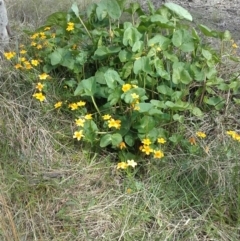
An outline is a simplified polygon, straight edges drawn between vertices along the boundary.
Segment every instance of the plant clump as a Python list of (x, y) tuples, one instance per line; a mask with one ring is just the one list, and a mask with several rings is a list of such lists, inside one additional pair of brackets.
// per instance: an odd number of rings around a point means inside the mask
[[(200, 36), (216, 38), (225, 44), (229, 44), (231, 51), (228, 56), (237, 61), (233, 52), (237, 47), (228, 31), (222, 32), (214, 31), (203, 25), (199, 25), (197, 29), (191, 26), (192, 17), (188, 11), (178, 5), (171, 3), (165, 3), (158, 9), (154, 9), (153, 5), (149, 2), (149, 13), (144, 13), (139, 4), (135, 3), (125, 6), (124, 1), (110, 0), (103, 0), (98, 3), (90, 4), (85, 12), (80, 12), (77, 5), (73, 4), (69, 12), (57, 12), (47, 17), (46, 24), (32, 33), (28, 32), (29, 36), (29, 46), (22, 46), (18, 55), (12, 52), (5, 53), (6, 58), (12, 61), (14, 66), (17, 70), (26, 72), (32, 82), (36, 83), (33, 97), (45, 105), (53, 107), (60, 112), (70, 114), (75, 125), (73, 136), (77, 141), (88, 143), (93, 147), (105, 148), (110, 147), (119, 154), (118, 169), (134, 168), (137, 164), (134, 160), (139, 155), (160, 159), (164, 158), (164, 154), (170, 144), (178, 144), (186, 137), (182, 134), (175, 133), (176, 126), (182, 125), (187, 117), (192, 116), (200, 117), (212, 110), (222, 111), (227, 103), (224, 95), (238, 90), (239, 84), (236, 78), (230, 81), (224, 79), (218, 75), (218, 67), (222, 62), (223, 51), (218, 52), (204, 42)], [(196, 134), (188, 139), (189, 148), (193, 148), (200, 139), (206, 138), (206, 134), (198, 129)], [(230, 135), (235, 138), (235, 134)]]

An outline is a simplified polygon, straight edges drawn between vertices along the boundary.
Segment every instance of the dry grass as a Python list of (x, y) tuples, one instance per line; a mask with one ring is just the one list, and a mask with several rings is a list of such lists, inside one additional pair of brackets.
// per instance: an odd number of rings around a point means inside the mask
[[(82, 148), (72, 140), (71, 121), (50, 109), (44, 109), (31, 98), (34, 87), (25, 74), (20, 76), (10, 69), (7, 63), (2, 63), (0, 67), (0, 225), (0, 240), (7, 241), (61, 241), (116, 240), (121, 241), (144, 240), (218, 241), (237, 241), (240, 237), (240, 208), (239, 151), (238, 144), (226, 139), (225, 132), (228, 128), (239, 129), (238, 107), (230, 105), (224, 117), (214, 113), (200, 120), (189, 119), (186, 126), (189, 130), (188, 137), (198, 129), (208, 132), (210, 137), (206, 142), (202, 142), (203, 151), (202, 156), (187, 153), (175, 145), (166, 155), (166, 162), (150, 162), (143, 167), (148, 170), (137, 177), (124, 178), (115, 168), (114, 156), (110, 153), (98, 155)], [(55, 1), (17, 1), (8, 0), (9, 11), (15, 25), (17, 33), (22, 36), (16, 26), (20, 26), (20, 30), (26, 27), (34, 27), (41, 23), (49, 13), (71, 6), (66, 2), (60, 1), (57, 7)], [(208, 154), (204, 150), (207, 144), (209, 148)], [(235, 71), (239, 71), (239, 66), (235, 66)], [(53, 8), (46, 7), (46, 2)]]

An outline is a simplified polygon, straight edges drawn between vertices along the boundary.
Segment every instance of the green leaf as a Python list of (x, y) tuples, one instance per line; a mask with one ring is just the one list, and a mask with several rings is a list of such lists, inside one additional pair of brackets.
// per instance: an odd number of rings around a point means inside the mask
[(182, 91), (175, 91), (177, 90), (173, 91), (173, 92), (171, 96), (171, 99), (172, 101), (176, 101), (181, 100), (185, 95), (186, 97), (186, 93), (184, 93), (188, 90), (186, 89)]
[(155, 15), (151, 15), (150, 20), (152, 22), (159, 22), (165, 24), (169, 22), (169, 20), (165, 17), (159, 14), (153, 14)]
[(100, 141), (100, 147), (105, 147), (111, 144), (112, 142), (111, 134), (107, 134), (103, 136), (102, 137)]
[(149, 110), (148, 114), (152, 116), (152, 115), (156, 115), (159, 116), (163, 114), (164, 113), (160, 110), (155, 108), (153, 108)]
[(96, 81), (95, 77), (90, 77), (90, 78), (82, 80), (78, 85), (78, 86), (75, 91), (74, 94), (74, 96), (80, 95), (85, 96), (92, 96), (97, 92), (97, 88)]
[(154, 65), (156, 70), (160, 77), (164, 78), (162, 79), (170, 80), (170, 74), (169, 72), (165, 70), (163, 60), (158, 59), (160, 58), (155, 58), (154, 61)]
[(138, 41), (140, 40), (136, 41), (133, 45), (132, 50), (134, 52), (138, 52), (136, 51), (141, 52), (144, 46), (143, 41)]
[(204, 115), (203, 114), (201, 110), (197, 107), (194, 107), (191, 111), (193, 115), (198, 116), (196, 117), (200, 117)]
[(158, 88), (157, 89), (159, 93), (165, 95), (170, 96), (174, 93), (173, 92), (172, 88), (170, 88), (166, 85), (160, 85), (156, 87)]
[(133, 135), (129, 134), (127, 134), (124, 138), (124, 140), (128, 146), (132, 147), (134, 145), (135, 141), (135, 139)]
[(184, 102), (180, 100), (176, 101), (175, 103), (170, 101), (165, 102), (165, 105), (171, 109), (175, 111), (184, 111), (189, 109), (190, 105), (188, 102)]
[(137, 74), (141, 71), (148, 73), (151, 73), (152, 71), (150, 63), (150, 58), (148, 57), (145, 56), (141, 57), (134, 62), (134, 65), (133, 70), (135, 74)]
[(189, 70), (184, 69), (181, 71), (180, 78), (181, 83), (186, 84), (186, 85), (191, 83), (192, 82), (192, 78), (188, 71)]
[(144, 134), (148, 134), (149, 132), (150, 131), (155, 127), (156, 123), (154, 119), (154, 117), (150, 116), (145, 116), (139, 120), (138, 124), (137, 124), (133, 127), (138, 130), (138, 133)]
[(211, 52), (207, 51), (209, 50), (202, 49), (202, 55), (203, 55), (205, 59), (210, 60), (212, 59), (212, 55)]
[(118, 55), (119, 58), (121, 62), (126, 62), (130, 60), (131, 60), (132, 56), (132, 53), (129, 52), (125, 50), (121, 50)]
[(124, 31), (123, 40), (123, 44), (126, 46), (131, 45), (129, 46), (133, 47), (134, 43), (139, 40), (141, 39), (142, 35), (135, 27), (131, 26), (130, 26)]
[(100, 147), (105, 147), (111, 144), (114, 146), (118, 146), (122, 141), (122, 137), (119, 133), (116, 133), (112, 134), (107, 134), (102, 137), (100, 141)]
[(115, 70), (109, 69), (105, 72), (104, 76), (107, 84), (109, 88), (113, 89), (117, 87), (117, 83), (122, 84), (120, 85), (124, 84), (124, 82), (120, 77), (118, 73)]
[(173, 116), (173, 120), (176, 121), (178, 121), (180, 123), (184, 123), (184, 116), (178, 114), (174, 114)]
[(187, 10), (180, 6), (174, 3), (165, 3), (164, 6), (166, 7), (176, 14), (181, 18), (183, 18), (187, 20), (192, 21), (192, 17), (190, 13)]
[(122, 136), (118, 133), (116, 133), (112, 135), (112, 145), (114, 146), (118, 146), (122, 141)]
[(169, 136), (169, 140), (175, 144), (176, 144), (182, 141), (182, 135), (180, 134), (173, 134), (170, 138)]
[(107, 99), (110, 105), (111, 106), (112, 106), (118, 103), (118, 102), (121, 98), (122, 90), (120, 88), (117, 88), (113, 89), (112, 90), (110, 89), (108, 93), (109, 95), (108, 94), (108, 99)]
[(188, 31), (183, 29), (178, 29), (180, 30), (177, 30), (173, 33), (172, 42), (174, 46), (179, 47), (182, 51), (186, 52), (190, 52), (194, 50), (194, 43), (193, 39), (191, 35)]
[(80, 51), (76, 57), (76, 63), (80, 63), (78, 64), (83, 65), (87, 62), (88, 58), (87, 59), (88, 55), (88, 52), (86, 51), (81, 51), (81, 53)]
[(121, 47), (111, 47), (102, 46), (98, 47), (96, 51), (94, 53), (94, 59), (103, 59), (103, 58), (112, 54), (118, 53), (121, 49)]
[(74, 12), (77, 17), (79, 17), (79, 11), (78, 7), (76, 3), (73, 3), (71, 8), (73, 12)]
[(218, 35), (216, 31), (213, 31), (206, 26), (201, 24), (202, 25), (198, 25), (199, 28), (204, 35), (210, 37), (216, 37), (214, 38), (218, 37)]
[(164, 57), (165, 57), (173, 62), (178, 62), (178, 56), (177, 58), (176, 54), (170, 54), (169, 52), (165, 51), (163, 51), (163, 53)]
[(56, 65), (61, 63), (63, 59), (65, 51), (65, 49), (61, 48), (57, 48), (54, 52), (49, 55), (51, 62), (52, 65)]
[(173, 69), (172, 80), (174, 84), (179, 84), (181, 81), (181, 73), (184, 68), (184, 65), (186, 65), (182, 62), (174, 62), (172, 67)]
[[(120, 18), (121, 14), (121, 10), (119, 5), (117, 1), (115, 0), (104, 0), (100, 1), (97, 5), (98, 5), (97, 9), (99, 8), (98, 12), (102, 11), (106, 11), (111, 18), (115, 19), (115, 20)], [(101, 20), (103, 19), (98, 19)]]
[(64, 85), (66, 85), (71, 88), (75, 87), (77, 85), (77, 81), (75, 79), (72, 79), (64, 81)]
[(205, 75), (204, 71), (203, 71), (194, 64), (193, 63), (190, 67), (190, 69), (192, 72), (195, 80), (198, 81), (204, 81), (205, 79)]
[(149, 112), (149, 109), (150, 111), (153, 107), (154, 108), (152, 104), (150, 103), (140, 103), (136, 105), (140, 108), (138, 111), (140, 113), (145, 113)]
[(167, 106), (166, 106), (164, 101), (161, 101), (152, 99), (150, 102), (156, 107), (162, 109), (167, 109)]
[(219, 110), (223, 108), (225, 104), (226, 100), (221, 97), (217, 96), (213, 97), (211, 97), (209, 98), (205, 97), (204, 99), (204, 103), (208, 104), (209, 105), (214, 106), (216, 110)]
[(169, 45), (171, 42), (171, 40), (163, 36), (163, 35), (158, 34), (156, 35), (147, 42), (148, 46), (152, 46), (156, 45), (160, 47), (162, 51), (163, 50), (166, 50), (169, 46)]
[(131, 62), (127, 62), (122, 68), (121, 77), (124, 79), (126, 79), (131, 75), (133, 67), (133, 63)]
[(106, 9), (105, 6), (101, 5), (98, 4), (97, 8), (96, 9), (96, 14), (99, 21), (100, 21), (104, 20), (107, 16), (108, 14)]

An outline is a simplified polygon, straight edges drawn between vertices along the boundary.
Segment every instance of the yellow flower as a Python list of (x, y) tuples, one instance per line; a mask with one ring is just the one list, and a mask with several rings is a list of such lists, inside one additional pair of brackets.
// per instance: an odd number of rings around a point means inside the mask
[(237, 133), (234, 139), (236, 139), (234, 140), (240, 141), (240, 135), (238, 134)]
[(128, 166), (129, 165), (125, 162), (121, 162), (117, 164), (117, 169), (126, 169)]
[(158, 138), (157, 141), (158, 143), (162, 144), (166, 143), (166, 140), (163, 138)]
[(74, 110), (78, 109), (78, 105), (76, 103), (72, 103), (68, 105), (69, 107), (70, 108), (72, 109), (70, 110)]
[(231, 136), (234, 140), (240, 141), (240, 136), (237, 132), (233, 131), (227, 131), (227, 134)]
[(83, 117), (87, 120), (91, 120), (92, 118), (92, 114), (88, 114)]
[(27, 51), (23, 49), (20, 51), (20, 54), (25, 54)]
[(62, 102), (61, 101), (57, 102), (54, 106), (56, 108), (60, 108), (62, 106)]
[(232, 46), (234, 48), (238, 48), (238, 45), (235, 43), (233, 43)]
[(74, 23), (70, 22), (68, 22), (68, 25), (66, 29), (67, 31), (71, 31), (74, 30)]
[(119, 147), (121, 150), (126, 148), (126, 144), (123, 142), (122, 141), (119, 145)]
[(75, 123), (78, 127), (79, 126), (83, 127), (84, 125), (85, 119), (78, 118), (80, 119), (75, 119)]
[(133, 160), (127, 160), (127, 165), (133, 167), (134, 169), (136, 165), (137, 167), (137, 163)]
[(142, 143), (147, 146), (151, 144), (151, 140), (148, 138), (146, 138), (142, 140)]
[(21, 62), (25, 62), (26, 60), (26, 58), (25, 57), (22, 57), (19, 59)]
[(50, 30), (50, 27), (46, 27), (45, 26), (44, 31), (46, 31)]
[(36, 39), (39, 35), (39, 33), (35, 33), (29, 38), (32, 39)]
[(133, 111), (134, 110), (139, 111), (140, 109), (139, 105), (134, 105)]
[(154, 153), (154, 158), (160, 158), (164, 157), (164, 153), (160, 150), (155, 150)]
[(196, 139), (194, 137), (190, 137), (189, 140), (190, 144), (192, 145), (196, 145)]
[(38, 76), (40, 80), (45, 80), (50, 76), (48, 74), (44, 73), (40, 75), (38, 75)]
[(43, 101), (46, 99), (44, 95), (43, 96), (42, 92), (37, 93), (33, 94), (33, 98), (34, 97), (38, 100), (42, 102)]
[(35, 47), (38, 49), (42, 49), (42, 45), (40, 44), (39, 44)]
[(40, 32), (39, 35), (40, 33), (40, 38), (42, 39), (46, 39), (46, 36), (44, 32)]
[(31, 60), (31, 64), (35, 66), (36, 66), (40, 63), (39, 62), (38, 60), (33, 60), (35, 59)]
[(114, 120), (112, 117), (109, 121), (108, 119), (108, 126), (109, 128), (113, 127), (117, 129), (120, 129), (121, 125), (121, 120)]
[(31, 42), (31, 46), (36, 46), (38, 44), (35, 42)]
[(37, 88), (39, 91), (43, 91), (42, 90), (44, 86), (43, 84), (39, 82), (36, 86), (36, 90)]
[(199, 131), (200, 132), (196, 132), (196, 135), (201, 138), (205, 138), (206, 136), (207, 135), (203, 132)]
[(32, 65), (27, 61), (24, 61), (25, 68), (28, 69), (32, 69)]
[(74, 139), (75, 137), (78, 141), (81, 140), (82, 136), (83, 138), (84, 136), (82, 132), (84, 131), (82, 130), (78, 131), (75, 131), (73, 137)]
[(124, 84), (122, 87), (122, 91), (125, 92), (126, 92), (131, 89), (132, 85), (131, 87), (131, 84)]
[(151, 152), (153, 152), (153, 149), (149, 147), (151, 146), (145, 145), (144, 145), (141, 150), (143, 152), (147, 155), (150, 155)]
[(131, 96), (133, 99), (138, 99), (139, 97), (140, 96), (135, 93), (132, 93)]
[(80, 101), (76, 103), (79, 107), (87, 105), (86, 104), (86, 102), (82, 101)]
[(62, 105), (63, 104), (62, 101), (60, 101), (54, 104), (55, 109), (56, 108), (60, 108)]
[(127, 195), (128, 194), (132, 193), (132, 189), (128, 188), (126, 191)]
[(237, 133), (234, 131), (227, 131), (226, 133), (231, 136), (235, 135)]
[(12, 59), (16, 54), (15, 52), (5, 52), (4, 55), (7, 59), (8, 60)]
[(22, 65), (19, 63), (14, 66), (16, 69), (22, 68)]
[(111, 115), (107, 114), (101, 117), (105, 120), (109, 120), (111, 117)]

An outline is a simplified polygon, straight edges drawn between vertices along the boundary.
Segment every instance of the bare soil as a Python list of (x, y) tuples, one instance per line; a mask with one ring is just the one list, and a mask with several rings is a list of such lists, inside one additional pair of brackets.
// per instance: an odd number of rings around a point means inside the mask
[[(229, 30), (232, 34), (232, 35), (236, 42), (240, 42), (240, 0), (164, 0), (152, 0), (152, 1), (156, 7), (160, 7), (160, 5), (166, 2), (172, 2), (176, 3), (185, 8), (190, 12), (193, 17), (195, 23), (202, 24), (206, 25), (212, 29), (224, 31), (225, 30)], [(147, 0), (140, 0), (141, 4), (147, 9)]]

